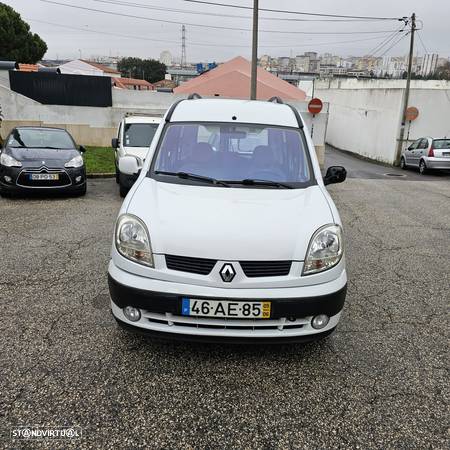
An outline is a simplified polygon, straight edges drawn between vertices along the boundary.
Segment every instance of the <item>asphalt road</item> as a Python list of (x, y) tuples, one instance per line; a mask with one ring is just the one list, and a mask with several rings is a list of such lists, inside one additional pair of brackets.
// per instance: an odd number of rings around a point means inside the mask
[(431, 171), (425, 175), (420, 175), (418, 169), (414, 168), (409, 168), (406, 170), (381, 164), (374, 162), (361, 159), (354, 156), (350, 153), (338, 150), (327, 145), (325, 156), (325, 168), (334, 165), (343, 165), (347, 170), (349, 178), (376, 179), (385, 179), (394, 178), (403, 181), (430, 181), (446, 179), (450, 179), (450, 170), (444, 171)]
[[(114, 180), (91, 180), (86, 198), (48, 199), (0, 199), (0, 302), (1, 306), (0, 341), (0, 448), (98, 448), (204, 449), (208, 448), (323, 449), (346, 448), (377, 449), (449, 449), (448, 304), (450, 297), (450, 177), (421, 180), (350, 178), (346, 183), (329, 187), (345, 223), (349, 284), (349, 293), (340, 328), (328, 339), (315, 344), (262, 347), (247, 347), (155, 342), (120, 331), (110, 315), (106, 273), (114, 220), (121, 203)], [(81, 426), (84, 435), (77, 441), (34, 441), (30, 443), (10, 439), (11, 428), (24, 425)]]

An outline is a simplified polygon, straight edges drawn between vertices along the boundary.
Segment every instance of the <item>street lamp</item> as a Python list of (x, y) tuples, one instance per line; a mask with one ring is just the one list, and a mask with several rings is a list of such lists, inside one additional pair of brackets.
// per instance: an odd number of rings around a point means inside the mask
[(251, 74), (251, 85), (250, 100), (256, 100), (257, 96), (257, 70), (258, 48), (258, 16), (259, 0), (254, 0), (253, 13), (253, 26), (252, 49)]

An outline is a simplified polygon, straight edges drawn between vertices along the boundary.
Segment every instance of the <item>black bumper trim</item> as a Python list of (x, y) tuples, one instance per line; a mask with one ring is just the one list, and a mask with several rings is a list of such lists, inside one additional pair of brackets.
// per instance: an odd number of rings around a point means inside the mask
[[(131, 306), (156, 313), (171, 313), (177, 315), (181, 315), (181, 300), (183, 295), (143, 290), (134, 288), (121, 284), (115, 280), (108, 273), (108, 279), (109, 289), (112, 301), (120, 308), (127, 306)], [(346, 295), (347, 285), (340, 290), (331, 294), (321, 296), (301, 298), (277, 299), (269, 299), (272, 304), (272, 310), (271, 319), (276, 319), (284, 317), (289, 318), (299, 318), (321, 314), (325, 314), (331, 317), (340, 312), (343, 308)], [(257, 299), (235, 298), (230, 299), (225, 296), (219, 298), (225, 300), (227, 299), (235, 301), (257, 301)], [(194, 298), (215, 300), (219, 297), (209, 297), (195, 296)]]
[(336, 327), (324, 332), (307, 335), (295, 336), (262, 338), (250, 337), (237, 337), (201, 335), (194, 335), (175, 333), (156, 331), (134, 326), (115, 318), (116, 321), (121, 328), (130, 333), (137, 334), (163, 341), (177, 341), (198, 343), (219, 344), (251, 344), (260, 345), (273, 344), (280, 345), (285, 344), (300, 343), (304, 344), (320, 340), (328, 336), (335, 331)]

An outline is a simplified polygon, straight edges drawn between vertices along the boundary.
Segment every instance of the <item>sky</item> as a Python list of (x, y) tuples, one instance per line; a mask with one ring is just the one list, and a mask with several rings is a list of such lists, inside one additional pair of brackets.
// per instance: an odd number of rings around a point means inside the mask
[[(162, 51), (169, 50), (175, 59), (181, 57), (181, 24), (186, 23), (186, 52), (188, 62), (222, 62), (238, 55), (249, 58), (251, 54), (252, 22), (250, 10), (198, 4), (182, 0), (0, 0), (14, 8), (46, 42), (49, 47), (45, 59), (90, 58), (100, 56), (132, 56), (158, 59)], [(294, 56), (309, 51), (347, 56), (360, 56), (368, 54), (378, 56), (406, 55), (409, 47), (409, 37), (396, 31), (402, 27), (402, 22), (393, 20), (373, 21), (323, 21), (327, 18), (260, 11), (259, 56), (266, 54), (273, 56)], [(420, 56), (426, 53), (436, 53), (444, 57), (450, 56), (450, 38), (449, 34), (450, 0), (317, 0), (313, 2), (304, 0), (259, 0), (260, 8), (344, 15), (398, 18), (416, 13), (420, 30), (414, 53)], [(253, 0), (209, 0), (214, 2), (231, 5), (252, 6)], [(85, 10), (48, 2), (55, 2), (91, 9)], [(388, 38), (392, 38), (384, 47), (376, 48)], [(106, 14), (92, 9), (101, 10), (116, 14)], [(161, 22), (147, 19), (154, 19), (176, 23)], [(400, 40), (393, 48), (388, 47)], [(146, 17), (127, 17), (122, 15)], [(273, 20), (282, 18), (290, 20)]]

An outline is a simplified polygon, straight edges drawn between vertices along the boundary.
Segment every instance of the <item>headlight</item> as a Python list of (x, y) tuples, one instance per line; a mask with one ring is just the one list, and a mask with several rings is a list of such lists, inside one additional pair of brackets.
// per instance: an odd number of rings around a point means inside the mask
[(115, 231), (115, 239), (116, 247), (119, 253), (126, 258), (133, 261), (150, 267), (154, 267), (149, 234), (147, 229), (144, 223), (134, 215), (124, 214), (118, 218)]
[(333, 267), (339, 263), (343, 253), (343, 245), (342, 230), (340, 226), (332, 224), (330, 225), (326, 225), (315, 232), (310, 242), (304, 264), (303, 275), (307, 275), (324, 271)]
[(82, 167), (84, 163), (83, 159), (81, 155), (77, 155), (69, 161), (65, 163), (65, 167), (68, 168), (75, 168)]
[(0, 158), (0, 164), (9, 167), (22, 167), (22, 163), (18, 161), (11, 156), (7, 154), (3, 153), (1, 153)]

